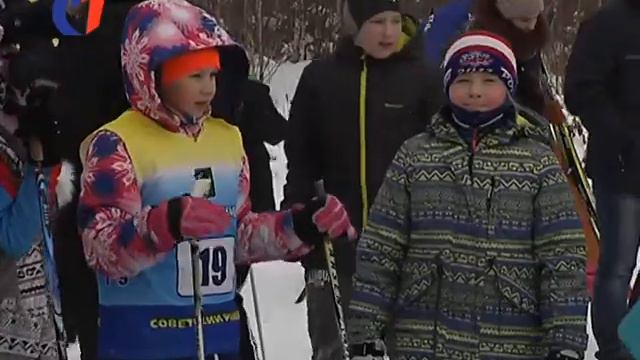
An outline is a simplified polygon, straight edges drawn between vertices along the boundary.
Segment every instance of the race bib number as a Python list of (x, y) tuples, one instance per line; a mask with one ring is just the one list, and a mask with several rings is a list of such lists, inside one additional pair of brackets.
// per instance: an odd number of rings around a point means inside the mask
[[(201, 272), (201, 280), (199, 285), (203, 296), (219, 294), (225, 294), (234, 291), (235, 287), (234, 237), (225, 237), (223, 238), (203, 239), (198, 241), (199, 249), (199, 256), (195, 260)], [(185, 241), (178, 244), (177, 249), (178, 281), (178, 294), (181, 296), (194, 296), (193, 285), (192, 259), (189, 241)]]

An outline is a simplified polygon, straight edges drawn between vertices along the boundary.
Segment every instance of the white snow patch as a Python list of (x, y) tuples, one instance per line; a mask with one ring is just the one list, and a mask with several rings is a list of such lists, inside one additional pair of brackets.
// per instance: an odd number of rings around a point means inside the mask
[[(274, 104), (281, 114), (288, 119), (292, 100), (294, 96), (299, 79), (303, 70), (311, 61), (304, 61), (297, 63), (286, 62), (281, 64), (277, 70), (269, 80), (270, 92)], [(276, 207), (279, 208), (279, 205), (283, 198), (283, 188), (286, 180), (287, 168), (286, 157), (284, 153), (284, 141), (275, 146), (264, 143), (271, 157), (271, 168), (273, 176), (273, 181), (274, 195), (276, 202)]]

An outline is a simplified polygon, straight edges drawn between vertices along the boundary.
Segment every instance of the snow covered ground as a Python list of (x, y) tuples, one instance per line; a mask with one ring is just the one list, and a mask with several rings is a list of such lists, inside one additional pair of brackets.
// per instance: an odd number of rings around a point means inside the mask
[[(304, 284), (302, 268), (298, 263), (270, 262), (253, 266), (252, 274), (255, 282), (258, 308), (254, 308), (254, 298), (250, 280), (246, 285), (242, 292), (253, 333), (261, 347), (258, 351), (259, 359), (266, 360), (306, 360), (311, 358), (311, 351), (306, 324), (306, 303), (296, 304), (294, 303)], [(307, 62), (298, 64), (286, 63), (281, 66), (270, 81), (272, 99), (283, 115), (288, 116), (290, 103), (300, 74)], [(274, 177), (274, 187), (277, 204), (282, 198), (282, 190), (286, 175), (286, 161), (281, 143), (277, 146), (268, 146), (272, 159), (272, 169)], [(591, 335), (586, 360), (593, 360), (597, 347)], [(79, 351), (76, 344), (69, 349), (70, 360), (79, 360)], [(258, 322), (260, 322), (263, 344), (258, 335)], [(260, 355), (263, 348), (265, 357)], [(255, 315), (259, 312), (259, 318)]]

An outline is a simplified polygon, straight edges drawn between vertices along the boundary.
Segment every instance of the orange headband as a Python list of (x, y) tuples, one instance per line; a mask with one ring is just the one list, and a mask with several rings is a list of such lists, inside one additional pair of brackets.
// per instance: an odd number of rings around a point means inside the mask
[(219, 51), (214, 48), (208, 48), (204, 49), (191, 51), (171, 58), (162, 64), (161, 83), (164, 86), (169, 85), (175, 81), (206, 68), (211, 68), (217, 71), (221, 68)]

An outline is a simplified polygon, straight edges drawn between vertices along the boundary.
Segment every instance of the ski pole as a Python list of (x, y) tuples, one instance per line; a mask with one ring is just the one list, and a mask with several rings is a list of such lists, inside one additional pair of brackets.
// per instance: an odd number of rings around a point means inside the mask
[[(205, 360), (204, 336), (203, 325), (203, 312), (201, 288), (202, 277), (200, 259), (200, 251), (197, 239), (188, 239), (190, 247), (194, 304), (195, 319), (196, 325), (196, 345), (198, 360)], [(211, 186), (211, 181), (208, 179), (198, 179), (195, 183), (190, 196), (197, 197), (203, 197), (209, 190)]]
[[(343, 308), (342, 307), (342, 298), (339, 286), (339, 281), (333, 244), (329, 238), (325, 238), (324, 243), (325, 256), (327, 263), (334, 301), (338, 326), (339, 335), (341, 339), (343, 347), (343, 352), (344, 360), (350, 359)], [(321, 201), (325, 199), (327, 195), (324, 186), (323, 180), (319, 180), (315, 182), (315, 185), (316, 194)]]
[(42, 144), (38, 139), (32, 138), (29, 142), (29, 148), (32, 159), (36, 162), (35, 171), (40, 209), (40, 215), (42, 223), (43, 247), (45, 258), (45, 267), (47, 275), (48, 286), (51, 293), (49, 297), (51, 302), (52, 320), (53, 320), (59, 359), (63, 360), (67, 359), (66, 349), (62, 344), (66, 345), (66, 336), (63, 325), (59, 286), (59, 281), (56, 272), (57, 268), (54, 256), (53, 240), (50, 225), (49, 193), (45, 176), (42, 170), (43, 154)]
[(255, 281), (253, 270), (253, 267), (249, 267), (249, 276), (251, 283), (252, 295), (257, 326), (258, 334), (260, 345), (261, 360), (266, 360), (263, 334), (260, 314)]

